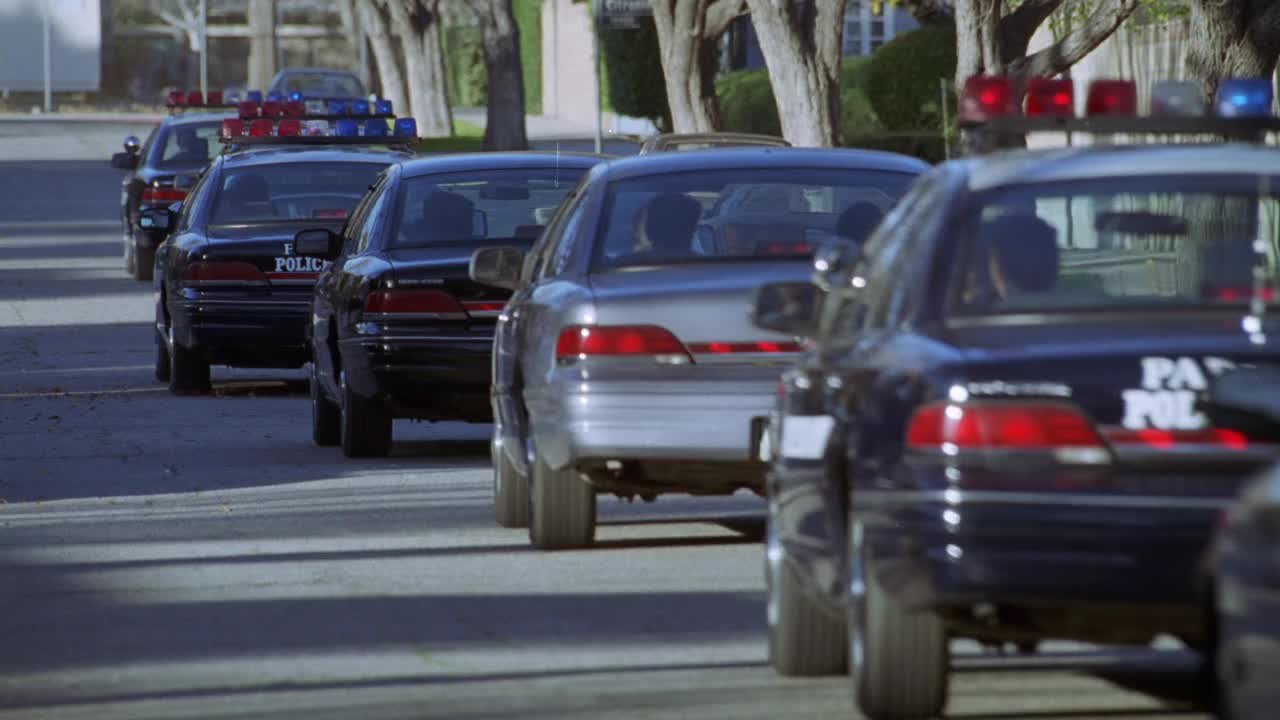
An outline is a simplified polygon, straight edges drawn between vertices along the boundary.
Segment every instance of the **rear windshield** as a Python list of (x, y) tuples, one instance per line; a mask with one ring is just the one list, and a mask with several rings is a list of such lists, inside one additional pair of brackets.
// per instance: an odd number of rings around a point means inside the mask
[(209, 223), (216, 225), (347, 217), (376, 177), (387, 166), (377, 163), (333, 163), (299, 162), (230, 169), (223, 172)]
[(762, 258), (796, 259), (809, 257), (818, 246), (837, 236), (861, 243), (916, 177), (908, 173), (867, 170), (812, 168), (753, 168), (702, 171), (628, 179), (610, 184), (605, 203), (604, 218), (596, 243), (593, 266), (598, 269), (628, 266)]
[(163, 169), (178, 168), (198, 168), (207, 165), (211, 160), (213, 151), (219, 149), (219, 121), (204, 125), (184, 125), (173, 127), (159, 138), (156, 154), (156, 166)]
[[(959, 315), (1037, 311), (1192, 306), (1244, 303), (1254, 295), (1256, 267), (1268, 287), (1276, 281), (1280, 205), (1275, 194), (1260, 187), (1258, 177), (1163, 176), (1110, 178), (1080, 182), (1039, 184), (988, 192), (972, 208), (967, 224), (969, 241), (953, 282), (953, 309)], [(1273, 180), (1269, 186), (1280, 193), (1280, 185)]]
[(415, 247), (500, 238), (536, 239), (557, 207), (586, 171), (582, 168), (549, 167), (512, 170), (490, 170), (412, 177), (402, 182), (396, 231), (393, 236), (392, 247)]
[(321, 97), (363, 97), (366, 93), (361, 83), (355, 77), (342, 74), (318, 73), (289, 73), (285, 78), (283, 83), (285, 92), (302, 92), (304, 96), (309, 95)]

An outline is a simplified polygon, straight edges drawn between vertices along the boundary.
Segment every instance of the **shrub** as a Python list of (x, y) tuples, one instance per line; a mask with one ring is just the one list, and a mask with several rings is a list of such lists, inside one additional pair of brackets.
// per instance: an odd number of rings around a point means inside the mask
[(641, 21), (639, 28), (608, 30), (602, 33), (601, 46), (605, 76), (602, 80), (610, 108), (619, 114), (653, 120), (659, 127), (670, 127), (669, 112), (657, 36), (652, 19), (647, 18)]
[(515, 0), (513, 8), (520, 35), (520, 50), (526, 102), (526, 112), (531, 115), (539, 115), (542, 111), (542, 31), (541, 16), (542, 0)]
[[(775, 99), (765, 69), (735, 71), (725, 74), (716, 83), (721, 106), (723, 126), (725, 130), (780, 135), (781, 129)], [(841, 82), (842, 128), (846, 137), (875, 133), (880, 129), (880, 124), (864, 90), (869, 57), (851, 57), (843, 60)]]
[[(926, 26), (897, 36), (877, 50), (866, 70), (866, 94), (877, 117), (887, 131), (941, 130), (940, 81), (946, 78), (949, 87), (956, 70), (956, 50), (954, 29)], [(954, 96), (948, 96), (948, 101), (954, 108)]]
[(465, 107), (484, 106), (487, 102), (487, 77), (482, 36), (479, 26), (456, 26), (445, 29), (444, 38), (446, 58), (447, 89), (451, 105)]

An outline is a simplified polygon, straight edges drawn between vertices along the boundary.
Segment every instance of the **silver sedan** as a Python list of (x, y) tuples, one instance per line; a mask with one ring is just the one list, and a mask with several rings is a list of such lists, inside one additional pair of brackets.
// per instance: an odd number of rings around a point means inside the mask
[(801, 349), (796, 339), (756, 329), (749, 319), (752, 291), (764, 283), (808, 279), (815, 248), (838, 237), (856, 241), (866, 236), (926, 165), (904, 156), (860, 151), (783, 149), (726, 149), (650, 155), (598, 165), (566, 200), (528, 255), (515, 248), (485, 248), (472, 257), (473, 280), (514, 290), (496, 328), (493, 371), (495, 506), (498, 523), (512, 528), (527, 525), (533, 545), (544, 548), (584, 547), (594, 540), (597, 492), (651, 500), (663, 493), (728, 494), (744, 488), (762, 492), (765, 466), (751, 456), (751, 418), (769, 413), (781, 372)]

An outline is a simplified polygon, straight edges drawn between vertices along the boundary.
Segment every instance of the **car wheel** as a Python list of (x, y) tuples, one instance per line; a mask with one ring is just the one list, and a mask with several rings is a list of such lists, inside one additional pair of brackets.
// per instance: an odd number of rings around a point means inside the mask
[(494, 470), (494, 502), (495, 518), (499, 526), (510, 528), (528, 527), (529, 517), (529, 486), (528, 479), (514, 468), (508, 459), (505, 452), (495, 443), (490, 443)]
[(339, 374), (342, 395), (340, 406), (340, 440), (343, 453), (348, 457), (383, 457), (389, 454), (392, 441), (392, 418), (383, 404), (377, 400), (366, 399), (352, 392), (346, 381), (345, 371)]
[(317, 446), (330, 447), (338, 445), (341, 440), (341, 414), (337, 405), (325, 397), (319, 381), (317, 364), (312, 361), (309, 384), (311, 401), (313, 428), (313, 441)]
[(174, 340), (172, 328), (169, 329), (169, 389), (175, 394), (200, 394), (209, 392), (211, 388), (210, 365), (200, 350), (184, 348)]
[(131, 273), (134, 279), (138, 281), (150, 282), (153, 278), (154, 273), (155, 253), (155, 249), (145, 250), (138, 247), (136, 241), (131, 241)]
[(155, 338), (155, 377), (157, 381), (164, 383), (170, 382), (170, 370), (169, 353), (163, 338), (157, 330)]
[(844, 619), (833, 615), (803, 590), (798, 572), (785, 561), (772, 513), (768, 520), (765, 572), (768, 595), (767, 601), (769, 657), (771, 665), (778, 674), (791, 677), (841, 675), (847, 670), (847, 633)]
[(946, 629), (940, 617), (934, 612), (908, 610), (897, 603), (881, 586), (863, 553), (851, 554), (855, 592), (850, 606), (848, 623), (850, 676), (856, 707), (870, 720), (921, 720), (940, 716), (946, 705), (949, 680), (949, 645)]
[(596, 491), (573, 469), (552, 470), (535, 450), (529, 494), (529, 515), (528, 520), (529, 536), (533, 545), (541, 549), (571, 549), (589, 547), (594, 541), (596, 521)]

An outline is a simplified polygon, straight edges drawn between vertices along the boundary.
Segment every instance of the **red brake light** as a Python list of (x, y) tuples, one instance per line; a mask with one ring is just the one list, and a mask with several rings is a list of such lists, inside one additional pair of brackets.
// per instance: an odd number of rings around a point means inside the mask
[(274, 129), (274, 124), (272, 120), (265, 118), (261, 118), (252, 121), (250, 125), (250, 136), (255, 137), (263, 137), (272, 136)]
[(187, 192), (184, 190), (176, 189), (172, 187), (146, 187), (141, 196), (141, 201), (145, 203), (169, 203), (181, 201), (186, 198)]
[(428, 316), (435, 319), (465, 319), (466, 315), (463, 308), (453, 296), (447, 292), (435, 290), (387, 290), (371, 293), (366, 299), (364, 310), (365, 314), (391, 314)]
[(252, 101), (241, 101), (238, 106), (238, 113), (241, 118), (255, 118), (259, 116), (260, 112), (260, 107), (259, 103)]
[(1074, 117), (1074, 92), (1073, 81), (1069, 78), (1056, 79), (1048, 78), (1030, 78), (1026, 88), (1026, 116)]
[(196, 284), (213, 283), (220, 284), (224, 283), (233, 284), (266, 284), (267, 280), (264, 274), (252, 263), (241, 261), (200, 261), (190, 265), (184, 274), (184, 280), (189, 283)]
[(1243, 450), (1249, 448), (1249, 439), (1247, 435), (1237, 430), (1214, 428), (1208, 428), (1202, 430), (1180, 431), (1167, 431), (1152, 429), (1146, 429), (1133, 431), (1119, 429), (1108, 431), (1107, 436), (1109, 441), (1119, 446), (1128, 445), (1137, 445), (1160, 449), (1171, 449), (1179, 446), (1192, 445), (1214, 446), (1234, 450)]
[(186, 95), (183, 91), (177, 90), (168, 92), (167, 105), (171, 107), (181, 107), (185, 105)]
[(222, 123), (220, 133), (222, 139), (227, 140), (245, 135), (246, 129), (245, 121), (237, 119), (225, 119)]
[(1016, 114), (1017, 110), (1014, 101), (1011, 81), (1006, 77), (977, 75), (967, 79), (959, 101), (959, 120), (966, 122), (982, 122), (992, 119)]
[(186, 99), (186, 104), (189, 106), (202, 106), (204, 102), (202, 93), (198, 91), (192, 91), (187, 94)]
[(305, 115), (305, 104), (301, 101), (290, 101), (285, 103), (284, 108), (284, 115), (290, 117), (301, 117)]
[(944, 450), (951, 448), (957, 452), (967, 450), (1039, 450), (1046, 451), (1089, 448), (1101, 449), (1105, 446), (1090, 421), (1080, 412), (1062, 403), (974, 403), (962, 405), (940, 402), (924, 406), (914, 414), (907, 435), (907, 447), (919, 450)]
[(224, 104), (224, 93), (221, 91), (209, 91), (207, 98), (207, 104), (211, 106), (219, 106)]
[(264, 117), (279, 117), (283, 115), (283, 104), (278, 101), (265, 101), (261, 107), (261, 112)]
[(802, 348), (798, 343), (792, 342), (760, 341), (762, 342), (722, 342), (694, 343), (689, 345), (689, 350), (696, 354), (724, 354), (747, 353), (791, 353), (800, 352)]
[(688, 352), (680, 341), (669, 331), (660, 326), (571, 326), (563, 330), (559, 336), (556, 351), (557, 358), (574, 358), (591, 355), (620, 356), (681, 356), (688, 359)]
[(301, 135), (301, 122), (295, 118), (286, 118), (279, 121), (277, 132), (278, 136), (283, 137), (295, 137)]
[(1090, 84), (1087, 102), (1087, 112), (1089, 116), (1100, 115), (1134, 115), (1137, 111), (1137, 96), (1135, 83), (1123, 80), (1095, 80)]

